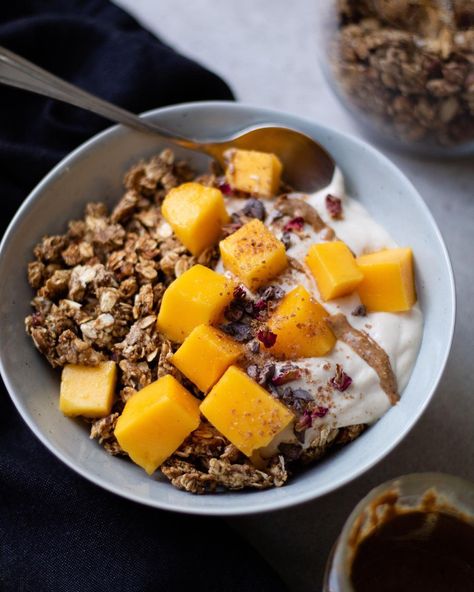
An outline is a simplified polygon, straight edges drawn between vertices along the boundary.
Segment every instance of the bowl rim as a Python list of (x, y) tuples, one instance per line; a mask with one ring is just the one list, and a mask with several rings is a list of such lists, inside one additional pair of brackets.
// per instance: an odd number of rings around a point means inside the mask
[[(283, 497), (279, 500), (272, 500), (272, 504), (255, 502), (248, 506), (238, 505), (226, 507), (195, 507), (185, 504), (154, 499), (121, 489), (100, 476), (92, 474), (78, 461), (68, 458), (50, 442), (37, 426), (20, 397), (16, 394), (5, 368), (2, 349), (0, 346), (0, 372), (7, 390), (17, 410), (30, 429), (46, 448), (71, 469), (86, 479), (110, 492), (135, 502), (159, 509), (188, 514), (215, 516), (239, 516), (269, 512), (300, 505), (333, 492), (359, 477), (385, 458), (406, 436), (420, 419), (434, 395), (444, 372), (452, 348), (456, 319), (456, 293), (454, 275), (449, 253), (439, 228), (427, 205), (411, 181), (387, 156), (365, 141), (351, 134), (324, 125), (309, 118), (301, 117), (295, 114), (254, 104), (229, 101), (203, 101), (199, 102), (189, 102), (152, 109), (139, 115), (151, 119), (156, 115), (165, 115), (189, 110), (196, 111), (212, 108), (232, 111), (236, 109), (251, 116), (258, 110), (268, 122), (278, 124), (278, 119), (289, 117), (304, 128), (305, 124), (316, 125), (320, 128), (322, 133), (328, 133), (344, 141), (348, 140), (381, 161), (384, 166), (397, 176), (402, 178), (411, 191), (412, 197), (423, 212), (424, 218), (438, 240), (447, 274), (449, 296), (452, 303), (449, 316), (449, 329), (441, 362), (436, 371), (433, 381), (433, 386), (415, 415), (410, 416), (404, 427), (392, 441), (379, 450), (378, 454), (358, 464), (352, 472), (343, 475), (326, 486), (320, 487), (316, 496), (310, 488), (289, 498)], [(59, 161), (33, 189), (23, 202), (10, 222), (0, 243), (0, 260), (1, 260), (18, 223), (27, 213), (30, 207), (41, 194), (44, 188), (79, 155), (84, 153), (98, 142), (128, 128), (120, 124), (109, 127), (88, 139)]]

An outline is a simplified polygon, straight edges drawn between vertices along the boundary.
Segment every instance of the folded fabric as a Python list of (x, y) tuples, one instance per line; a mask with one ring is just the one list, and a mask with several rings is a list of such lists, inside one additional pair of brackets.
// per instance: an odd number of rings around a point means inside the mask
[[(62, 464), (39, 443), (17, 414), (2, 384), (0, 395), (0, 591), (5, 592), (84, 592), (102, 590), (142, 592), (160, 590), (278, 591), (286, 588), (265, 561), (221, 520), (172, 514), (138, 505), (104, 491), (78, 476)], [(232, 93), (224, 82), (195, 63), (177, 54), (142, 28), (129, 16), (117, 7), (102, 0), (24, 0), (3, 5), (0, 17), (0, 44), (90, 91), (136, 112), (167, 104), (200, 99), (232, 99)], [(48, 170), (68, 152), (110, 123), (84, 111), (18, 90), (0, 86), (0, 192), (2, 203), (0, 234), (26, 195)]]

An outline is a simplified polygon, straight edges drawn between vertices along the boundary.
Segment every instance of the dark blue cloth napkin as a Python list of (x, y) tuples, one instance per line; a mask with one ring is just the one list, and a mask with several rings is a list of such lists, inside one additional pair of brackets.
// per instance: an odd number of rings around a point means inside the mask
[[(172, 514), (138, 505), (103, 491), (75, 474), (53, 457), (34, 437), (15, 411), (2, 384), (0, 395), (0, 592), (178, 591), (280, 591), (286, 588), (265, 561), (221, 520)], [(224, 82), (195, 63), (177, 54), (142, 28), (122, 10), (104, 0), (16, 0), (3, 3), (0, 13), (0, 44), (90, 91), (136, 112), (172, 103), (206, 99), (232, 99), (232, 93)], [(1, 198), (0, 235), (26, 195), (57, 161), (79, 144), (109, 124), (105, 120), (80, 110), (21, 91), (0, 86), (0, 192)]]

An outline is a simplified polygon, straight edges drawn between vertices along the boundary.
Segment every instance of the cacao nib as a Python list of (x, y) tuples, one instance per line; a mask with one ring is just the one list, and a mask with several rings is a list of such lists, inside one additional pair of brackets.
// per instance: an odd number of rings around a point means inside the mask
[(281, 299), (284, 295), (284, 292), (280, 287), (271, 285), (271, 286), (266, 287), (260, 295), (261, 299), (265, 301), (273, 300), (277, 300)]
[(289, 364), (280, 368), (277, 374), (273, 377), (272, 382), (275, 386), (279, 386), (298, 379), (301, 375), (301, 370), (296, 365)]
[(277, 337), (277, 335), (268, 329), (266, 328), (258, 331), (257, 336), (258, 340), (263, 343), (263, 344), (266, 348), (270, 348), (275, 344)]
[(280, 239), (284, 246), (287, 251), (292, 245), (291, 234), (290, 232), (289, 232), (283, 232), (283, 233)]
[(251, 326), (241, 322), (232, 322), (227, 324), (220, 327), (224, 332), (233, 337), (236, 341), (243, 342), (249, 341), (253, 337), (252, 332)]
[(300, 399), (307, 401), (311, 401), (312, 397), (310, 392), (306, 390), (301, 388), (296, 388), (298, 389), (292, 389), (293, 395), (295, 398)]
[(331, 378), (329, 382), (333, 387), (343, 393), (352, 383), (352, 378), (346, 374), (343, 370), (342, 366), (336, 363), (336, 371), (335, 376)]
[(300, 231), (303, 229), (305, 222), (303, 217), (302, 216), (298, 216), (288, 221), (283, 228), (284, 232)]
[(259, 199), (252, 198), (247, 201), (245, 205), (240, 211), (243, 215), (251, 218), (255, 218), (260, 220), (263, 222), (266, 216), (266, 211), (263, 203)]
[(332, 219), (340, 219), (342, 216), (342, 203), (341, 199), (328, 193), (326, 197), (325, 202), (326, 207)]
[(359, 305), (353, 310), (351, 314), (354, 316), (361, 316), (363, 317), (367, 316), (367, 312), (366, 307), (362, 304), (360, 305)]
[(252, 364), (247, 367), (246, 371), (248, 376), (254, 380), (257, 380), (259, 375), (259, 369), (257, 365), (256, 364)]
[(300, 444), (290, 443), (284, 442), (279, 444), (278, 449), (283, 456), (286, 461), (291, 462), (298, 460), (302, 453), (302, 448)]
[(274, 375), (275, 371), (275, 366), (273, 363), (267, 362), (260, 368), (257, 380), (258, 384), (262, 386), (268, 385)]
[(241, 320), (244, 314), (244, 310), (239, 306), (234, 304), (235, 303), (232, 303), (225, 309), (224, 314), (225, 318), (233, 322)]
[(260, 343), (256, 338), (248, 343), (248, 347), (251, 353), (255, 354), (259, 353), (260, 349)]

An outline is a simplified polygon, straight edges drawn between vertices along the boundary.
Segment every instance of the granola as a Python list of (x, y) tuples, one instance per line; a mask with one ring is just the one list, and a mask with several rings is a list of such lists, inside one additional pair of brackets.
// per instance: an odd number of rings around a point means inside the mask
[(351, 107), (369, 123), (374, 123), (390, 139), (397, 138), (407, 144), (424, 143), (447, 147), (461, 144), (474, 139), (474, 10), (471, 3), (464, 0), (449, 2), (414, 0), (400, 2), (373, 0), (337, 0), (337, 27), (328, 45), (330, 64), (339, 91)]

